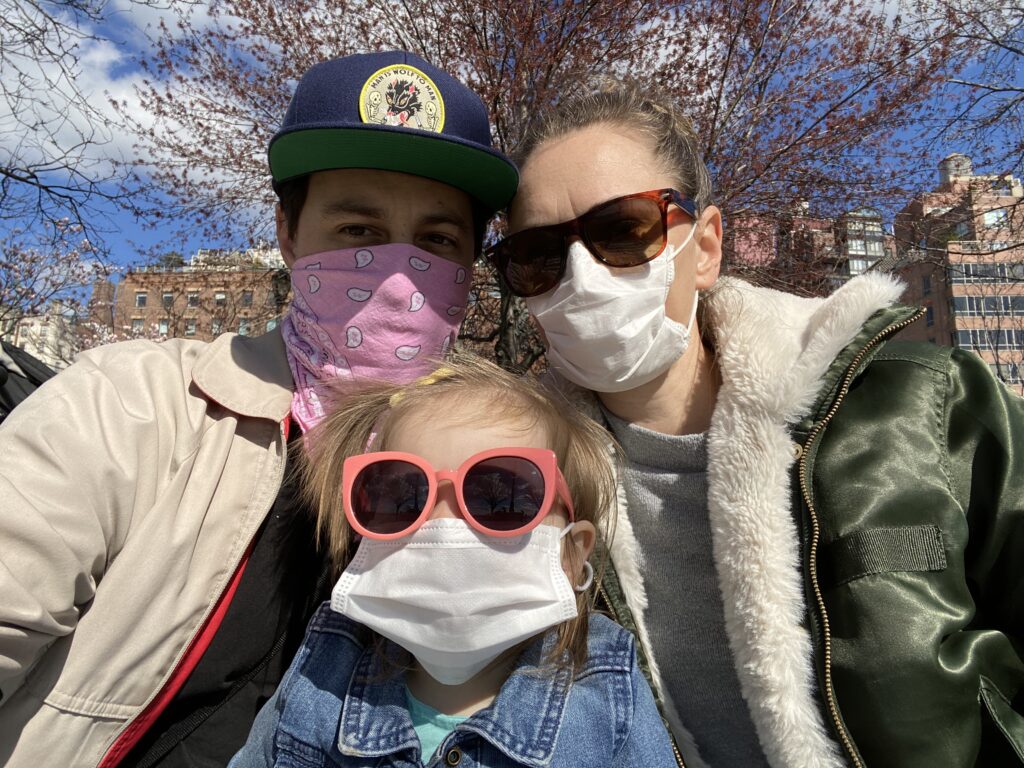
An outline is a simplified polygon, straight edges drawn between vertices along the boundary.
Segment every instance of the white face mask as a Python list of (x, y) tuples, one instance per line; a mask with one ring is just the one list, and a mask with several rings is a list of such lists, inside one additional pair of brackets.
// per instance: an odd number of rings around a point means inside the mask
[(570, 530), (542, 524), (524, 536), (511, 538), (491, 537), (478, 533), (460, 518), (445, 518), (425, 522), (417, 531), (401, 539), (384, 541), (365, 538), (332, 592), (331, 608), (359, 622), (409, 651), (429, 675), (443, 684), (454, 685), (468, 681), (509, 648), (577, 615), (575, 593), (561, 567), (560, 539)]
[(631, 389), (651, 381), (682, 357), (687, 348), (697, 304), (695, 295), (690, 322), (684, 326), (666, 315), (665, 304), (674, 276), (674, 260), (694, 235), (693, 227), (686, 240), (674, 249), (669, 243), (662, 254), (646, 264), (631, 268), (610, 268), (598, 262), (578, 240), (570, 245), (565, 276), (551, 292), (525, 300), (530, 311), (540, 324), (546, 336), (548, 361), (556, 371), (578, 385), (599, 392), (617, 392)]

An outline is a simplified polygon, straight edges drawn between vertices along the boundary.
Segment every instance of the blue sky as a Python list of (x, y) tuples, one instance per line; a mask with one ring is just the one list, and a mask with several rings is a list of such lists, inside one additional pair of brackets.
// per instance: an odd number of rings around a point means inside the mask
[[(113, 119), (117, 116), (109, 103), (111, 99), (137, 104), (134, 88), (143, 78), (134, 58), (151, 47), (150, 36), (156, 34), (160, 19), (173, 20), (173, 15), (165, 8), (146, 6), (126, 0), (109, 0), (102, 26), (81, 25), (82, 31), (89, 34), (77, 44), (78, 72), (75, 85), (95, 110)], [(139, 262), (149, 249), (178, 250), (188, 257), (199, 247), (217, 247), (225, 244), (211, 243), (198, 235), (182, 239), (176, 232), (173, 242), (168, 228), (151, 228), (113, 203), (97, 201), (88, 218), (109, 249), (112, 261), (121, 265)], [(63, 148), (76, 145), (85, 120), (77, 109), (67, 87), (37, 88), (37, 93), (47, 101), (34, 105), (35, 119), (53, 131), (52, 143)], [(134, 155), (134, 137), (126, 131), (100, 130), (97, 143), (84, 151), (81, 160), (92, 176), (105, 179), (113, 172), (110, 160), (131, 160)], [(13, 152), (30, 162), (48, 149), (55, 155), (60, 153), (40, 137), (26, 141), (9, 114), (0, 114), (0, 159), (5, 152)], [(39, 62), (30, 74), (38, 83), (55, 75), (56, 68)], [(196, 23), (202, 24), (206, 15), (201, 5), (195, 9)], [(117, 193), (117, 185), (107, 184), (102, 189), (108, 193)], [(135, 109), (134, 114), (145, 117), (144, 110)], [(9, 71), (0, 77), (11, 78), (15, 74)], [(32, 146), (41, 141), (44, 147)]]

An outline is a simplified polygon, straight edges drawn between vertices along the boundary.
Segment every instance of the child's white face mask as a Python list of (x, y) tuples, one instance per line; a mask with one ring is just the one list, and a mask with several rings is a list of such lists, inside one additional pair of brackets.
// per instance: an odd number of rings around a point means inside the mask
[(575, 593), (561, 567), (561, 538), (571, 529), (542, 524), (524, 536), (509, 538), (490, 537), (477, 533), (461, 518), (444, 518), (426, 522), (408, 537), (386, 541), (363, 538), (352, 561), (332, 591), (331, 608), (359, 622), (409, 651), (429, 675), (443, 684), (454, 685), (468, 681), (509, 648), (577, 615)]
[(649, 382), (681, 358), (687, 349), (697, 303), (696, 296), (690, 321), (686, 326), (666, 316), (665, 304), (674, 276), (674, 261), (693, 236), (695, 226), (680, 247), (666, 246), (665, 251), (652, 261), (638, 267), (611, 269), (599, 263), (580, 241), (571, 244), (564, 278), (552, 291), (526, 300), (530, 312), (540, 324), (547, 339), (547, 359), (556, 371), (577, 385), (599, 392), (616, 392), (628, 390)]

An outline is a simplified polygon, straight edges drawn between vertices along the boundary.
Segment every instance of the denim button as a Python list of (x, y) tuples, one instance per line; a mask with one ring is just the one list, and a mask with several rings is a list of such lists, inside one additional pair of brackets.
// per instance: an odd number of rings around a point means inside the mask
[(454, 747), (447, 752), (445, 756), (445, 761), (448, 766), (456, 766), (460, 764), (462, 759), (462, 753), (460, 749), (456, 747)]

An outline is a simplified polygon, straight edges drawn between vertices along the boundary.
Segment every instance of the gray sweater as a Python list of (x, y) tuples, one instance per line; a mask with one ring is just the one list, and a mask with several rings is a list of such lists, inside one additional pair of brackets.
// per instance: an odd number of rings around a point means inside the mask
[(712, 539), (708, 514), (706, 477), (707, 459), (706, 434), (669, 436), (631, 424), (604, 410), (605, 417), (626, 456), (620, 475), (640, 553), (640, 568), (647, 589), (648, 605), (645, 615), (654, 657), (658, 662), (666, 688), (684, 726), (693, 735), (702, 758), (713, 768), (767, 766), (746, 703), (743, 699), (724, 627), (723, 606), (712, 555)]

